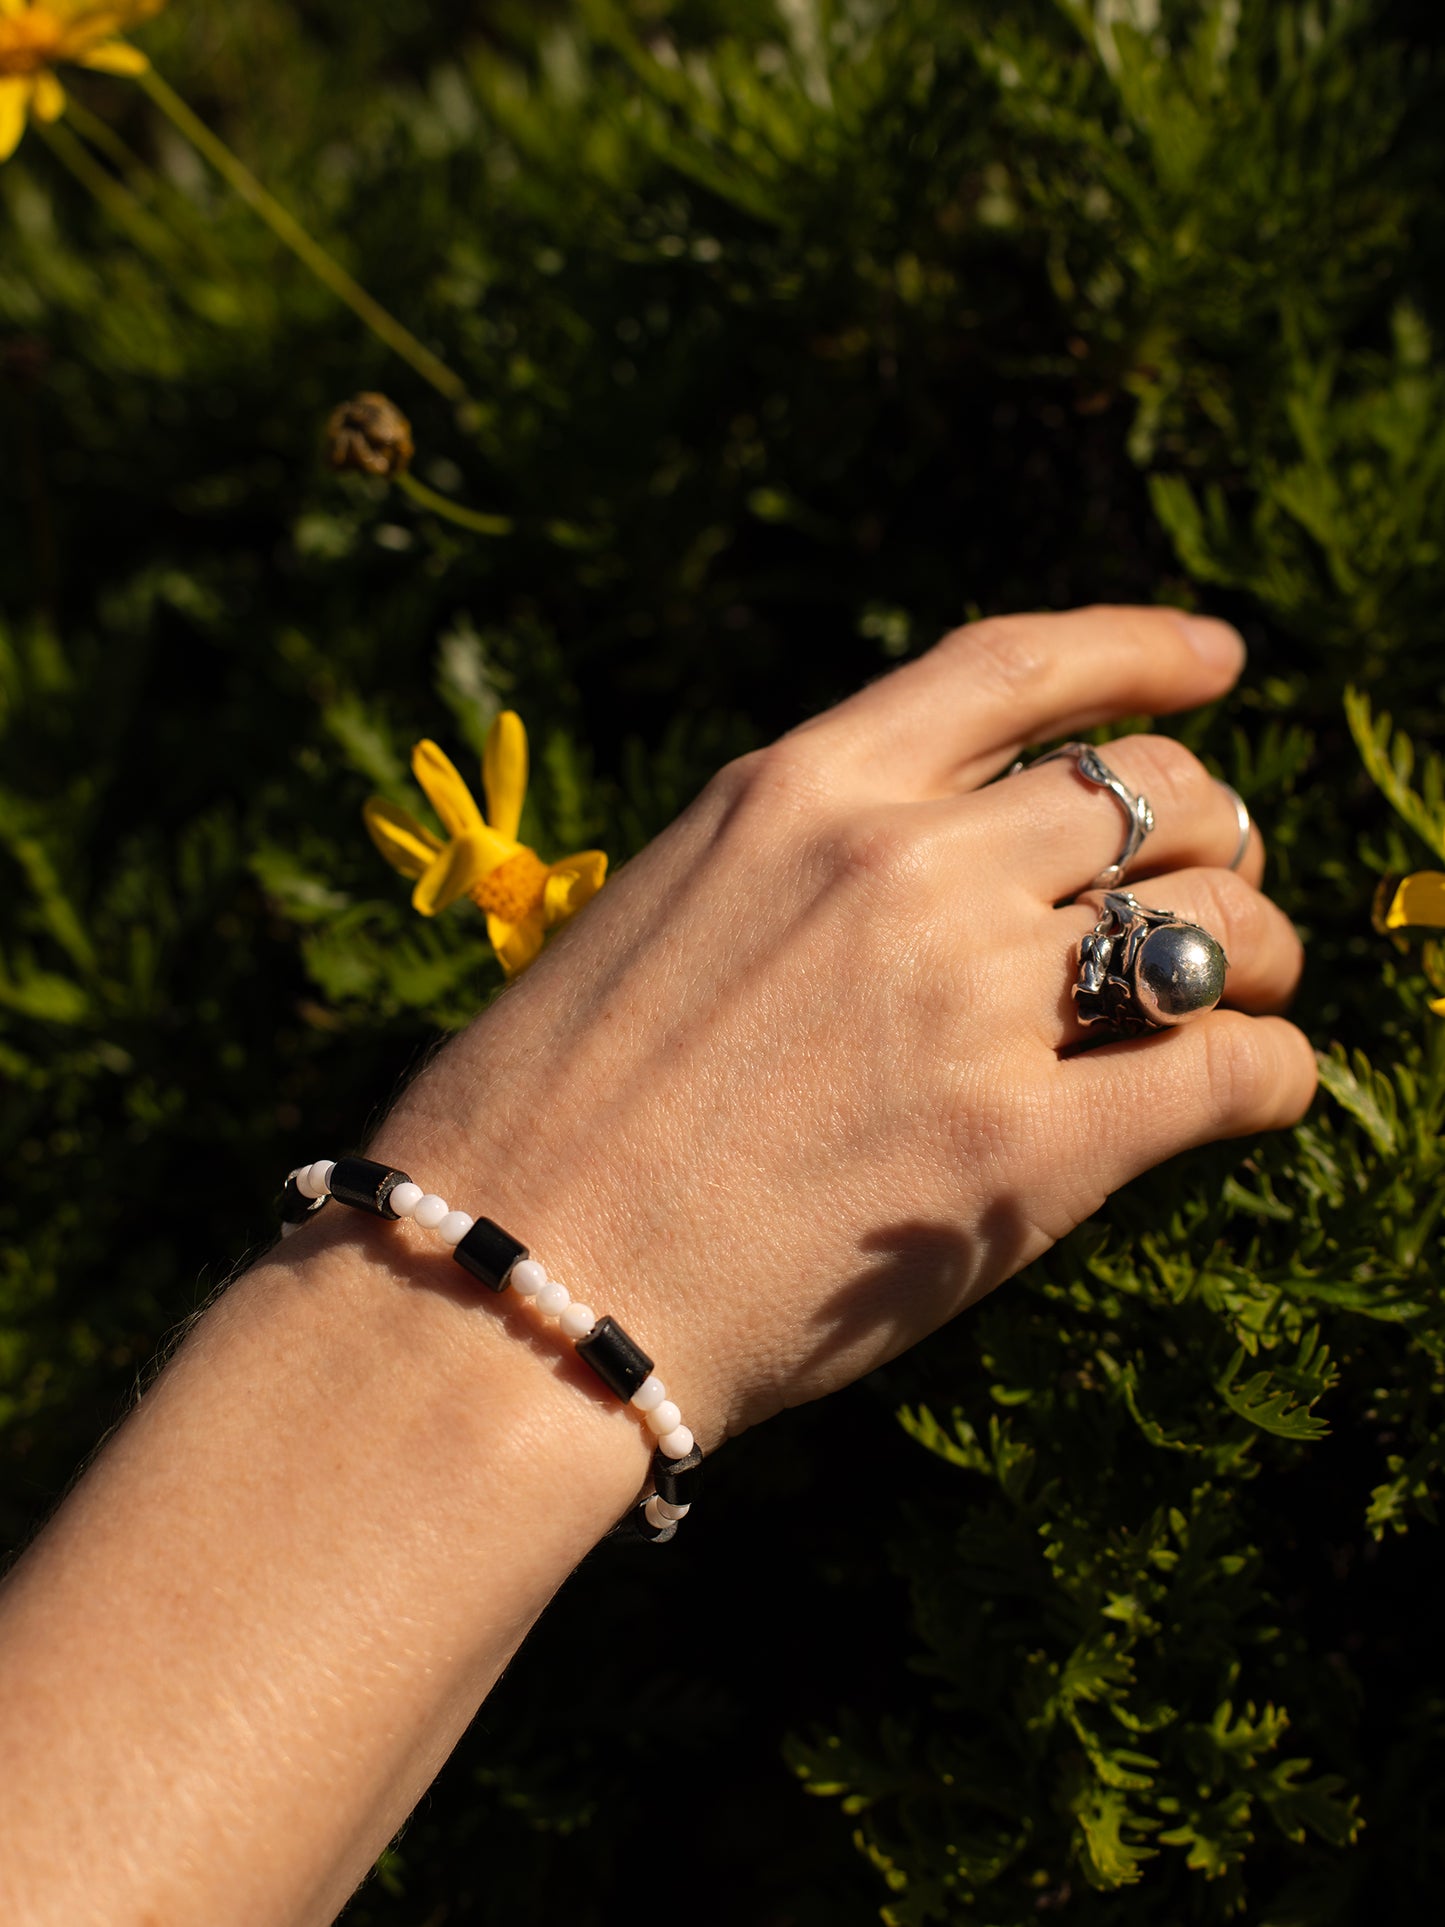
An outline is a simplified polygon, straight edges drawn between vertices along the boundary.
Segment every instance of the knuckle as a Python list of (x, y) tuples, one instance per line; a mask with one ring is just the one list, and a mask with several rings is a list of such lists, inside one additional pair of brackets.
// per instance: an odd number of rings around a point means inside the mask
[(1230, 1021), (1206, 1023), (1203, 1029), (1204, 1075), (1211, 1115), (1222, 1125), (1233, 1125), (1267, 1117), (1273, 1108), (1279, 1084), (1279, 1068), (1269, 1048), (1268, 1031), (1255, 1020), (1240, 1018)]
[(736, 758), (717, 773), (709, 787), (714, 789), (729, 816), (742, 812), (751, 819), (772, 819), (782, 824), (794, 821), (828, 799), (832, 789), (828, 760), (801, 735), (790, 735)]
[(1201, 890), (1205, 900), (1200, 908), (1206, 926), (1223, 941), (1227, 950), (1230, 942), (1252, 948), (1275, 934), (1273, 927), (1279, 919), (1279, 914), (1268, 900), (1235, 873), (1224, 871), (1205, 871), (1200, 873)]
[(953, 630), (937, 646), (960, 660), (958, 665), (982, 686), (982, 693), (1003, 700), (1017, 699), (1027, 691), (1037, 693), (1040, 682), (1047, 676), (1052, 657), (1038, 624), (1026, 616), (991, 617)]
[(1231, 961), (1254, 959), (1258, 976), (1267, 975), (1276, 990), (1286, 998), (1293, 990), (1304, 968), (1304, 948), (1297, 931), (1279, 907), (1235, 872), (1217, 871), (1201, 872), (1206, 900), (1200, 911), (1205, 927), (1218, 937)]
[(928, 837), (919, 835), (904, 813), (865, 813), (847, 818), (835, 825), (828, 839), (829, 863), (834, 882), (859, 886), (890, 903), (918, 894), (929, 867)]
[(1161, 798), (1170, 803), (1195, 805), (1202, 790), (1211, 780), (1196, 756), (1175, 739), (1160, 735), (1143, 735), (1121, 739), (1116, 748), (1104, 751), (1105, 760), (1113, 765), (1115, 753), (1126, 771), (1131, 786), (1142, 790), (1157, 802)]

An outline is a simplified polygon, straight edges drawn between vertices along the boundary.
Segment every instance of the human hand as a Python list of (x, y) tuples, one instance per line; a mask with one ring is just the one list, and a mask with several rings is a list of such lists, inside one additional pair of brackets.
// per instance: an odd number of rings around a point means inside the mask
[(1074, 733), (1127, 714), (1167, 712), (1219, 698), (1239, 675), (1244, 649), (1227, 625), (1162, 609), (1100, 608), (981, 621), (762, 751), (730, 765), (502, 998), (415, 1081), (371, 1150), (517, 1233), (582, 1300), (613, 1315), (651, 1352), (705, 1451), (780, 1409), (824, 1395), (907, 1348), (1035, 1258), (1143, 1170), (1193, 1145), (1293, 1123), (1311, 1102), (1316, 1065), (1304, 1035), (1274, 1015), (1295, 989), (1303, 956), (1293, 928), (1259, 890), (1264, 851), (1256, 830), (1237, 873), (1235, 806), (1189, 751), (1161, 736), (1131, 736), (1103, 747), (1105, 760), (1154, 806), (1156, 828), (1129, 872), (1128, 887), (1217, 935), (1231, 961), (1227, 1005), (1181, 1029), (1085, 1049), (1070, 993), (1079, 939), (1098, 916), (1092, 902), (1066, 903), (1119, 854), (1118, 804), (1057, 761), (989, 785), (1027, 743)]

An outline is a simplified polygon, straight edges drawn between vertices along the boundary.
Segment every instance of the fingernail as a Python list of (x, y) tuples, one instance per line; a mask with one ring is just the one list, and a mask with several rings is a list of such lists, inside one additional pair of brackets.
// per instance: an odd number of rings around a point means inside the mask
[(1237, 674), (1245, 661), (1246, 647), (1241, 634), (1230, 624), (1215, 617), (1181, 614), (1178, 618), (1182, 631), (1193, 649), (1209, 667), (1222, 670), (1227, 668)]

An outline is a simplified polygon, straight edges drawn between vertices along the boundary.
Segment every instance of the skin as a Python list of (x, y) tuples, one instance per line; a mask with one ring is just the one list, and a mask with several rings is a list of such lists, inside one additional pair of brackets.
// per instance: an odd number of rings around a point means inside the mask
[[(1025, 746), (1131, 714), (1168, 712), (1219, 698), (1239, 675), (1244, 650), (1225, 624), (1130, 607), (983, 621), (720, 776), (406, 1092), (369, 1149), (442, 1194), (517, 1231), (572, 1292), (643, 1341), (705, 1450), (898, 1354), (997, 1286), (1151, 1164), (1205, 1142), (1292, 1124), (1308, 1108), (1316, 1077), (1311, 1046), (1280, 1016), (1302, 968), (1295, 932), (1259, 889), (1264, 857), (1257, 831), (1237, 874), (1235, 808), (1193, 757), (1167, 738), (1130, 735), (1102, 751), (1124, 782), (1150, 796), (1158, 823), (1128, 880), (1141, 899), (1206, 925), (1232, 958), (1226, 1007), (1176, 1031), (1082, 1049), (1068, 984), (1096, 903), (1067, 901), (1119, 852), (1119, 807), (1058, 762), (988, 785)], [(556, 1586), (645, 1487), (651, 1439), (525, 1306), (480, 1292), (416, 1226), (380, 1226), (333, 1205), (239, 1280), (198, 1324), (0, 1590), (0, 1917), (20, 1927), (329, 1922), (435, 1774)]]

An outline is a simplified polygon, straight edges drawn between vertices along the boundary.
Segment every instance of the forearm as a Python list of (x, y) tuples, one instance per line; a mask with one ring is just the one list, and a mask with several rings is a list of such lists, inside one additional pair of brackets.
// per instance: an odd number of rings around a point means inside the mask
[[(1264, 855), (1218, 784), (1179, 745), (1136, 735), (1104, 747), (1106, 763), (1152, 796), (1149, 897), (1165, 872), (1172, 916), (1218, 935), (1239, 1010), (1201, 1012), (1194, 1027), (1084, 1049), (1075, 968), (1099, 908), (1068, 899), (1119, 851), (1116, 803), (1057, 762), (990, 784), (1021, 744), (1112, 715), (1214, 698), (1239, 671), (1238, 638), (1163, 611), (1099, 611), (980, 624), (764, 753), (731, 766), (413, 1086), (371, 1148), (436, 1192), (521, 1234), (555, 1276), (646, 1345), (702, 1449), (883, 1364), (998, 1284), (1151, 1164), (1191, 1145), (1293, 1121), (1310, 1101), (1316, 1066), (1307, 1039), (1274, 1017), (1300, 973), (1299, 938), (1255, 889)], [(645, 1485), (651, 1438), (521, 1306), (491, 1298), (411, 1225), (380, 1226), (333, 1205), (230, 1293), (199, 1327), (0, 1594), (0, 1779), (11, 1791), (0, 1879), (19, 1884), (6, 1921), (327, 1922), (417, 1798), (554, 1588)]]
[(17, 1923), (203, 1919), (209, 1922), (329, 1922), (426, 1787), (549, 1596), (642, 1486), (649, 1452), (635, 1420), (568, 1369), (561, 1348), (479, 1291), (413, 1227), (370, 1225), (335, 1207), (238, 1282), (199, 1324), (0, 1592), (0, 1774), (8, 1822), (0, 1885), (6, 1919)]

